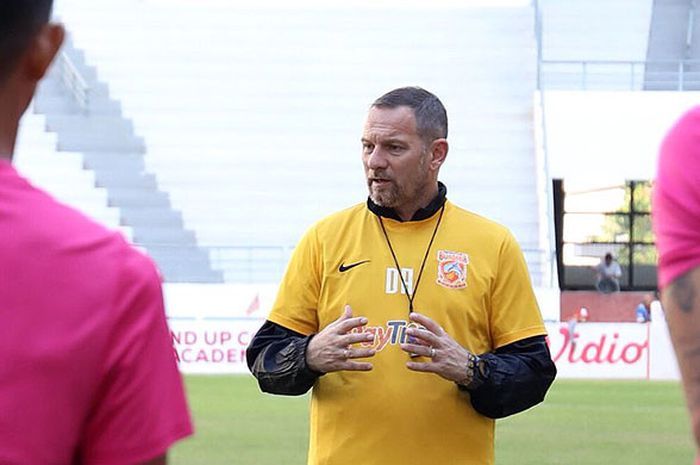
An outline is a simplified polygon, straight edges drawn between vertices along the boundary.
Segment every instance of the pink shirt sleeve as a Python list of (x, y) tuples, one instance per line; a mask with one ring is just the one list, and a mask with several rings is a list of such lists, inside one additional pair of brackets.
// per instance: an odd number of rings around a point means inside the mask
[(140, 253), (130, 252), (124, 264), (114, 306), (114, 325), (104, 360), (103, 381), (96, 398), (92, 400), (93, 409), (88, 419), (83, 441), (80, 447), (82, 464), (119, 465), (136, 464), (162, 455), (176, 441), (192, 434), (193, 430), (165, 316), (160, 278), (152, 262)]
[(653, 222), (659, 259), (658, 273), (659, 277), (659, 287), (663, 288), (679, 276), (700, 265), (700, 107), (696, 107), (685, 114), (671, 129), (662, 143), (652, 201), (653, 211)]

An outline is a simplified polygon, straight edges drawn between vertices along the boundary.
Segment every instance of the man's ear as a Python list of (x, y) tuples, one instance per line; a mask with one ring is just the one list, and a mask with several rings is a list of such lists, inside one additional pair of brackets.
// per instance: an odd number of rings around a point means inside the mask
[(430, 168), (436, 171), (440, 168), (445, 161), (449, 148), (447, 140), (443, 138), (434, 140), (431, 144), (430, 151), (431, 156), (430, 159)]
[(37, 82), (43, 77), (59, 50), (64, 41), (65, 31), (63, 25), (52, 23), (48, 23), (42, 27), (35, 36), (25, 54), (24, 67), (25, 76), (30, 79)]

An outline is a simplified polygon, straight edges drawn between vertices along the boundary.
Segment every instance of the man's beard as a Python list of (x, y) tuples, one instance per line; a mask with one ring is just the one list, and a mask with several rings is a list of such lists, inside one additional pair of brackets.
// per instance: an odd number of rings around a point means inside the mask
[(369, 195), (371, 200), (376, 204), (383, 207), (393, 208), (397, 206), (401, 197), (400, 190), (395, 181), (391, 180), (382, 187), (378, 187), (374, 182), (370, 181), (368, 183)]
[(375, 181), (367, 179), (370, 199), (376, 204), (383, 207), (392, 208), (402, 207), (406, 203), (414, 202), (428, 183), (429, 175), (425, 163), (425, 153), (419, 166), (419, 171), (415, 173), (400, 185), (395, 178), (387, 175), (386, 171), (382, 170), (377, 170), (367, 174), (373, 179), (379, 179), (387, 181), (379, 185)]

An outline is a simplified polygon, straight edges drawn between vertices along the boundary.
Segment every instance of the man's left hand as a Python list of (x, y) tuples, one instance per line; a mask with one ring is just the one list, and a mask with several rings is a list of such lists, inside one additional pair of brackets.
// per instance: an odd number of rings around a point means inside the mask
[(415, 354), (432, 360), (428, 362), (422, 362), (410, 361), (406, 363), (409, 370), (434, 373), (450, 381), (459, 382), (465, 379), (470, 352), (457, 343), (441, 326), (427, 316), (414, 312), (409, 316), (412, 321), (423, 326), (423, 328), (407, 328), (407, 334), (412, 338), (412, 343), (401, 344), (401, 349), (410, 354)]

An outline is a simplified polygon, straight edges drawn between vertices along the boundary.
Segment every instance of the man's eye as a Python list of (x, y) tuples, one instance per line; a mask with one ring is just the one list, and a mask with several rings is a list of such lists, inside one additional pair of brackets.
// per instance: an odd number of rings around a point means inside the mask
[(362, 146), (364, 151), (366, 152), (370, 152), (373, 150), (374, 146), (371, 144), (363, 143)]

